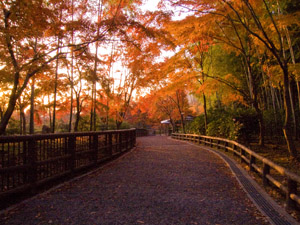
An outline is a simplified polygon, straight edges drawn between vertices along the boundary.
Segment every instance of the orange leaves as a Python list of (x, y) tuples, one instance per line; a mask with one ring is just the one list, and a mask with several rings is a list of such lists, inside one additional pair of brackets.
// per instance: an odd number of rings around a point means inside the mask
[(300, 80), (300, 63), (295, 63), (297, 64), (290, 64), (288, 65), (289, 67), (289, 71), (292, 72), (290, 73), (294, 75), (297, 80)]

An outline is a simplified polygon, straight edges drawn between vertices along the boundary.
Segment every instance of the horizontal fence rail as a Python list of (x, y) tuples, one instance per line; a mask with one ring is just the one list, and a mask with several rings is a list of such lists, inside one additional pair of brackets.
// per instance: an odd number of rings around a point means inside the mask
[(136, 140), (136, 129), (109, 131), (98, 132), (72, 133), (37, 135), (15, 136), (0, 136), (0, 199), (9, 195), (31, 189), (33, 190), (40, 185), (68, 175), (74, 175), (75, 173), (96, 165), (120, 154), (125, 151), (134, 147)]
[(295, 209), (300, 206), (300, 198), (299, 194), (300, 180), (300, 176), (297, 175), (278, 165), (271, 161), (266, 158), (259, 155), (248, 148), (234, 141), (229, 140), (221, 138), (190, 134), (185, 134), (173, 133), (171, 138), (193, 142), (199, 144), (207, 145), (218, 149), (222, 149), (226, 152), (231, 152), (240, 159), (241, 163), (246, 163), (249, 167), (251, 171), (256, 172), (262, 179), (264, 185), (274, 188), (274, 187), (281, 191), (286, 197), (286, 204), (288, 208)]

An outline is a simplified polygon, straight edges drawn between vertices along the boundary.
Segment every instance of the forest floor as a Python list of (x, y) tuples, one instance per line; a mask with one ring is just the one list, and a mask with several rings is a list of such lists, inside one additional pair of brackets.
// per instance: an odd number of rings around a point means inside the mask
[[(250, 149), (254, 151), (260, 155), (269, 159), (279, 165), (289, 170), (294, 173), (298, 174), (300, 177), (300, 162), (295, 160), (292, 160), (289, 156), (289, 154), (286, 143), (283, 142), (279, 143), (274, 143), (274, 141), (266, 141), (266, 143), (264, 147), (259, 146), (257, 143), (251, 143), (250, 145)], [(295, 144), (298, 151), (299, 156), (300, 154), (300, 141), (295, 141)]]

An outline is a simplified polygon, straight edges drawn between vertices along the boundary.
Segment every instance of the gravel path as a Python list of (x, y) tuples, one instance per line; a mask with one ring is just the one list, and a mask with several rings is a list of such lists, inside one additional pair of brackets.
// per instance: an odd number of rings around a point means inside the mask
[(89, 225), (96, 224), (161, 224), (165, 225), (170, 224), (252, 224), (269, 224), (266, 220), (247, 197), (228, 168), (220, 158), (207, 151), (200, 151), (197, 147), (168, 139), (164, 137), (145, 137), (137, 139), (137, 148), (120, 159), (107, 166), (77, 180), (69, 182), (46, 193), (37, 196), (0, 215), (0, 224), (7, 224), (11, 225), (18, 224), (26, 225), (43, 224), (74, 224), (78, 225), (85, 224)]

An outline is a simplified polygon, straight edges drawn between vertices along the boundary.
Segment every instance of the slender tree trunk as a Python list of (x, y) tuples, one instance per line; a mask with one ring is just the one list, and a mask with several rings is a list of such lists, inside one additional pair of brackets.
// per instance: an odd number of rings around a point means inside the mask
[(30, 134), (34, 134), (34, 109), (35, 111), (34, 106), (34, 96), (35, 86), (35, 82), (34, 78), (32, 78), (31, 91), (30, 107), (30, 121), (29, 132)]
[(203, 94), (203, 102), (204, 112), (204, 116), (205, 130), (205, 134), (206, 134), (208, 126), (207, 110), (206, 99), (206, 97), (204, 91)]
[(22, 109), (20, 113), (20, 117), (23, 119), (21, 119), (22, 121), (22, 134), (25, 135), (26, 133), (26, 119), (24, 110)]
[(122, 123), (122, 121), (117, 121), (116, 119), (116, 128), (118, 131), (121, 127)]
[(289, 89), (289, 95), (291, 104), (291, 108), (293, 123), (293, 132), (295, 139), (297, 139), (298, 133), (297, 125), (296, 120), (296, 118), (294, 106), (293, 96), (291, 88), (291, 84), (290, 82)]
[(76, 118), (74, 126), (74, 131), (76, 132), (78, 131), (78, 127), (80, 119), (80, 110), (81, 112), (80, 107), (80, 96), (76, 95)]
[(182, 112), (181, 114), (181, 126), (182, 124), (183, 133), (186, 133), (185, 125), (184, 116)]
[[(72, 130), (73, 111), (73, 92), (74, 84), (73, 86), (74, 76), (74, 50), (72, 45), (71, 54), (71, 97), (70, 95), (71, 101), (70, 111), (69, 126), (68, 131), (71, 132)], [(71, 42), (73, 46), (74, 44), (74, 30), (72, 27)], [(72, 23), (74, 20), (74, 5), (73, 0), (72, 1)]]
[(109, 128), (109, 99), (107, 95), (107, 102), (106, 117), (106, 130), (110, 129)]
[(172, 133), (176, 132), (175, 125), (173, 120), (171, 116), (169, 117), (172, 128)]
[(93, 104), (91, 104), (90, 119), (90, 131), (93, 131), (94, 130), (93, 126), (94, 128), (93, 124), (94, 120), (93, 117), (94, 119), (94, 82), (92, 85), (92, 95), (91, 93), (92, 98), (91, 103)]
[(96, 131), (96, 120), (97, 122), (96, 117), (97, 119), (96, 110), (96, 105), (97, 91), (96, 83), (95, 82), (95, 86), (94, 89), (95, 87), (94, 94), (94, 101), (93, 116), (94, 114), (93, 121), (93, 131)]
[(57, 98), (57, 94), (58, 78), (58, 73), (59, 63), (59, 59), (58, 55), (59, 53), (60, 39), (61, 38), (57, 37), (58, 40), (57, 45), (58, 46), (57, 53), (56, 64), (55, 73), (54, 90), (54, 94), (53, 111), (53, 118), (52, 123), (50, 127), (51, 127), (51, 132), (54, 133), (55, 133), (56, 116), (56, 112)]
[(291, 157), (297, 159), (298, 156), (296, 148), (292, 136), (293, 138), (293, 129), (292, 131), (293, 121), (292, 115), (291, 104), (289, 94), (289, 87), (290, 83), (289, 80), (288, 67), (287, 63), (285, 63), (282, 68), (284, 75), (284, 89), (283, 87), (284, 95), (285, 117), (285, 122), (283, 127), (283, 131), (286, 141), (288, 148), (289, 153)]
[(22, 113), (22, 109), (20, 105), (20, 112), (19, 117), (20, 121), (19, 126), (20, 131), (19, 134), (22, 135), (23, 133), (23, 122)]

